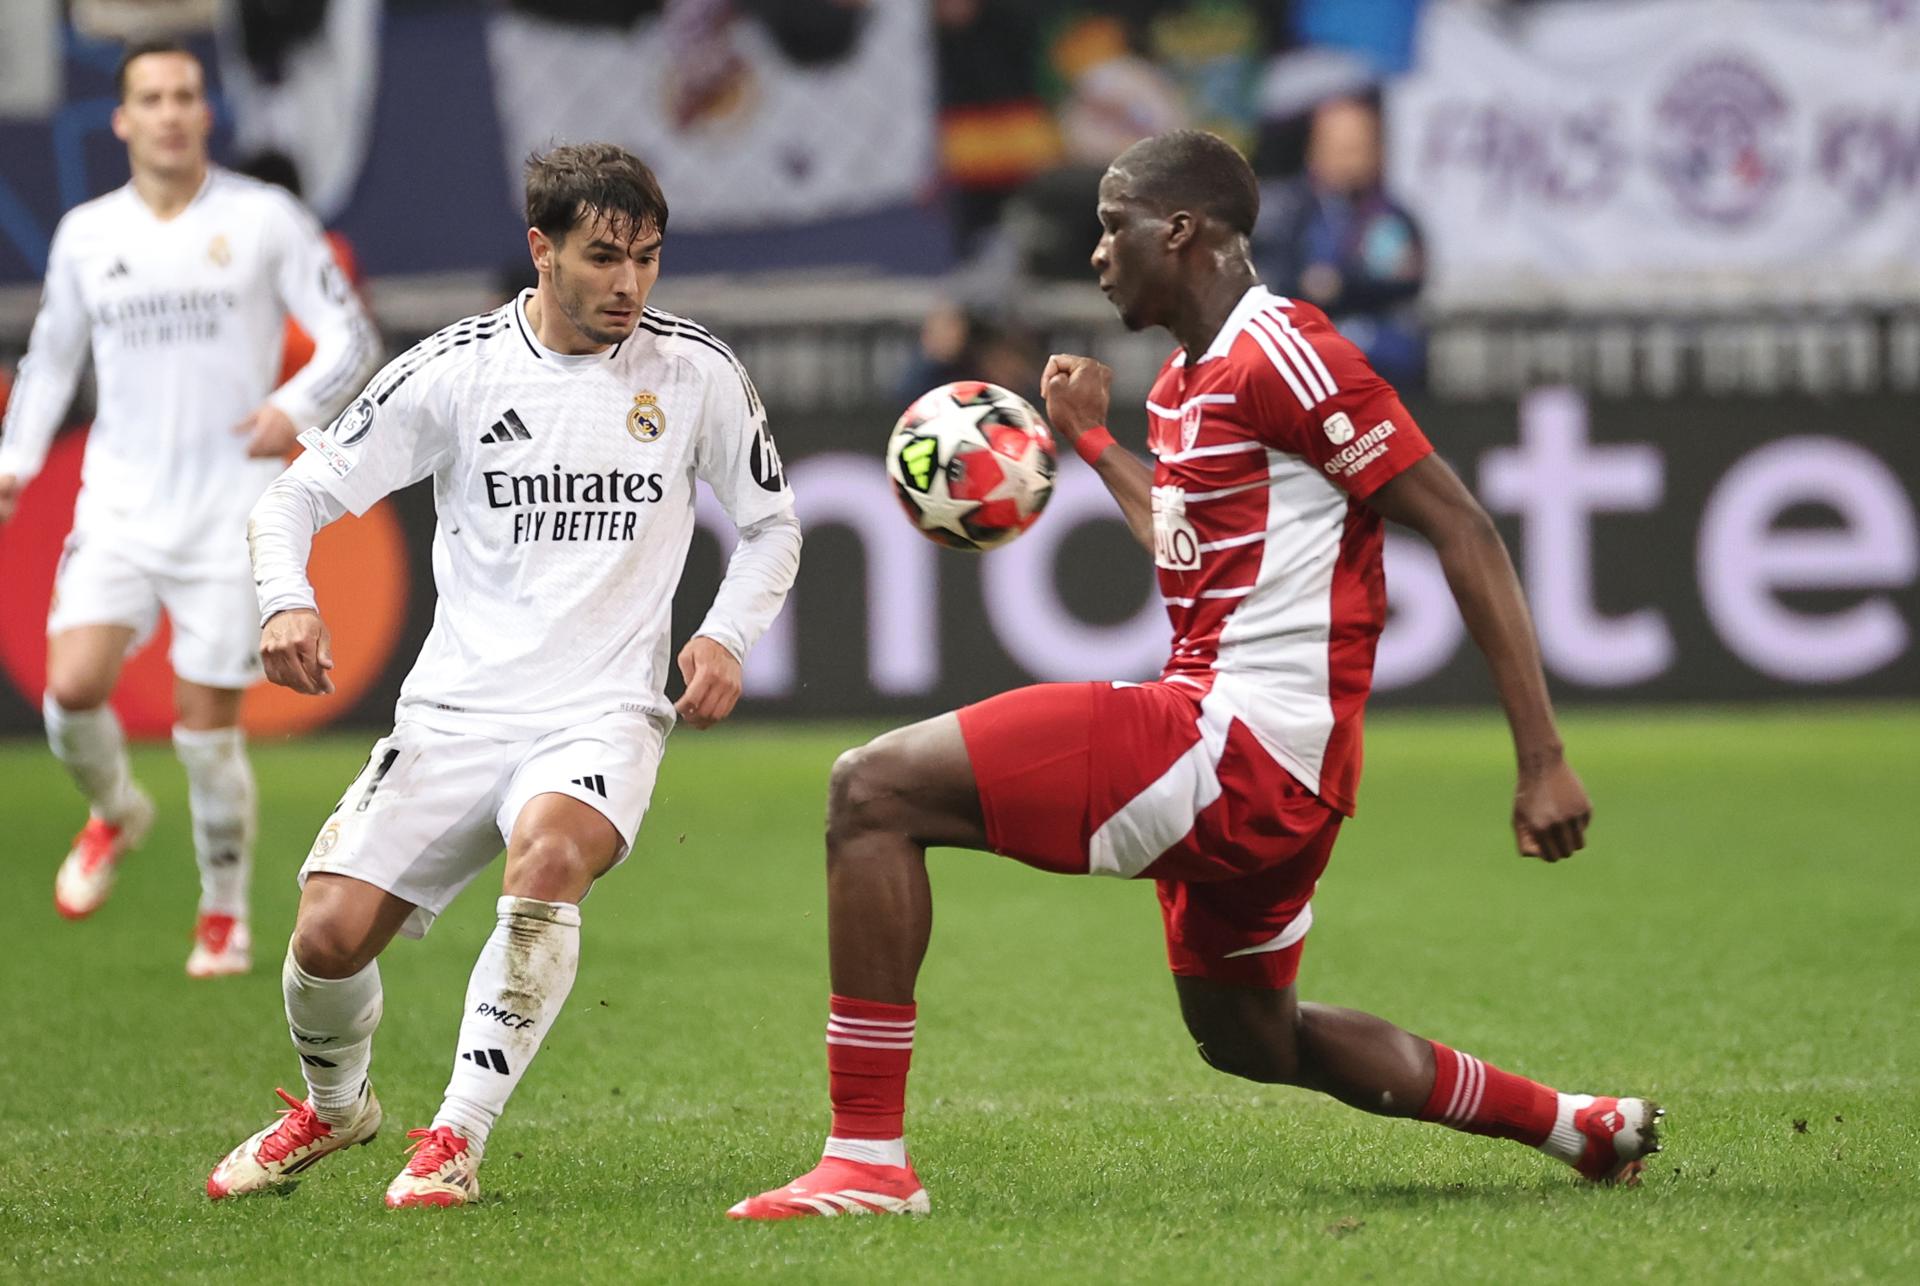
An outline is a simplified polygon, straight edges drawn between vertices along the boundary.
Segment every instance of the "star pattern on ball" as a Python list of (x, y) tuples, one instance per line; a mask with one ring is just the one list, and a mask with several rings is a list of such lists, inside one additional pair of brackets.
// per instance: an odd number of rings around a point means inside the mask
[(923, 530), (942, 529), (970, 542), (973, 538), (964, 525), (964, 519), (981, 505), (981, 501), (956, 499), (948, 493), (945, 475), (936, 477), (934, 485), (918, 497), (919, 525)]
[(1030, 442), (1021, 456), (1017, 458), (996, 452), (1003, 476), (1000, 484), (984, 498), (988, 502), (1013, 499), (1022, 518), (1030, 516), (1036, 509), (1035, 500), (1048, 494), (1050, 487), (1049, 479), (1038, 463), (1041, 450), (1037, 442)]

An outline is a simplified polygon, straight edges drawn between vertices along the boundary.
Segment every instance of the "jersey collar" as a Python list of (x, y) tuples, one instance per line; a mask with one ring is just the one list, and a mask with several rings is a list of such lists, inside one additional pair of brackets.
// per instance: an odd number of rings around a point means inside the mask
[[(1243, 295), (1201, 357), (1199, 364), (1227, 356), (1235, 341), (1256, 313), (1285, 302), (1256, 281)], [(1186, 350), (1176, 349), (1172, 364), (1177, 367), (1186, 365)]]
[(526, 305), (535, 292), (531, 289), (524, 289), (515, 299), (512, 307), (514, 319), (528, 350), (536, 360), (556, 364), (564, 368), (575, 368), (612, 360), (620, 351), (626, 341), (620, 341), (604, 352), (584, 354), (563, 354), (550, 349), (538, 340), (526, 311)]

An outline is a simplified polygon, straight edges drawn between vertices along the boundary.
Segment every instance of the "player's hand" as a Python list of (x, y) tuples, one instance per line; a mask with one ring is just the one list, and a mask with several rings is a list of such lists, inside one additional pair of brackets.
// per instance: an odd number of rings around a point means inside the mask
[(738, 702), (742, 689), (742, 669), (739, 660), (725, 647), (710, 637), (694, 636), (676, 658), (687, 689), (674, 706), (679, 717), (696, 729), (710, 728), (730, 715)]
[(1049, 358), (1041, 379), (1049, 424), (1072, 442), (1087, 430), (1106, 424), (1113, 373), (1111, 368), (1091, 358), (1056, 353)]
[(235, 434), (247, 436), (247, 454), (249, 458), (278, 458), (287, 455), (297, 443), (298, 430), (289, 416), (271, 403), (264, 403), (234, 428)]
[(16, 474), (0, 475), (0, 524), (10, 520), (16, 508), (19, 496), (23, 488)]
[(293, 609), (277, 613), (268, 620), (263, 628), (260, 650), (265, 676), (269, 681), (307, 695), (330, 695), (336, 690), (329, 673), (333, 667), (329, 632), (317, 612), (306, 609)]
[(1584, 847), (1584, 833), (1592, 814), (1591, 802), (1577, 775), (1563, 760), (1555, 759), (1551, 765), (1523, 773), (1517, 788), (1513, 813), (1513, 825), (1520, 854), (1553, 862), (1570, 856)]

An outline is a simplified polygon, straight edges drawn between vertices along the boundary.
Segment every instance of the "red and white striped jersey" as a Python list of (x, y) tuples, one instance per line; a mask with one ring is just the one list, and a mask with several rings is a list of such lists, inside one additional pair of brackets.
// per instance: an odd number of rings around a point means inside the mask
[(1149, 448), (1157, 459), (1152, 499), (1157, 577), (1173, 626), (1174, 646), (1162, 679), (1223, 701), (1279, 763), (1333, 808), (1352, 814), (1361, 761), (1362, 714), (1386, 609), (1380, 517), (1361, 501), (1433, 449), (1394, 392), (1318, 308), (1253, 286), (1197, 364), (1177, 350), (1163, 366), (1148, 395)]

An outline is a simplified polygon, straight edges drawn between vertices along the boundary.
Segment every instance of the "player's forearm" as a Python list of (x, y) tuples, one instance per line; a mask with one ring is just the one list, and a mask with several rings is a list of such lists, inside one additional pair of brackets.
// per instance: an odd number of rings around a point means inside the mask
[(380, 355), (379, 336), (355, 303), (328, 318), (311, 331), (315, 344), (314, 356), (268, 397), (270, 402), (284, 412), (300, 428), (325, 425), (341, 411), (354, 394), (363, 388), (377, 367)]
[(271, 484), (249, 514), (248, 544), (263, 623), (279, 612), (301, 608), (317, 611), (314, 593), (306, 572), (313, 537), (321, 528), (345, 514), (344, 506), (316, 482), (302, 476), (298, 462)]
[(1135, 454), (1115, 443), (1102, 451), (1092, 466), (1117, 503), (1134, 538), (1150, 553), (1155, 549), (1151, 505), (1152, 469)]
[(742, 529), (714, 602), (696, 633), (716, 640), (743, 662), (747, 653), (771, 625), (784, 604), (797, 576), (802, 539), (799, 521), (789, 512)]
[(14, 475), (24, 482), (39, 472), (61, 421), (70, 406), (84, 362), (84, 348), (75, 353), (49, 352), (31, 347), (19, 367), (17, 379), (8, 403), (4, 424), (0, 426), (0, 475)]
[(1520, 767), (1529, 771), (1560, 759), (1562, 751), (1530, 614), (1506, 547), (1485, 513), (1453, 525), (1434, 542), (1444, 572), (1470, 634), (1487, 661), (1510, 726)]

